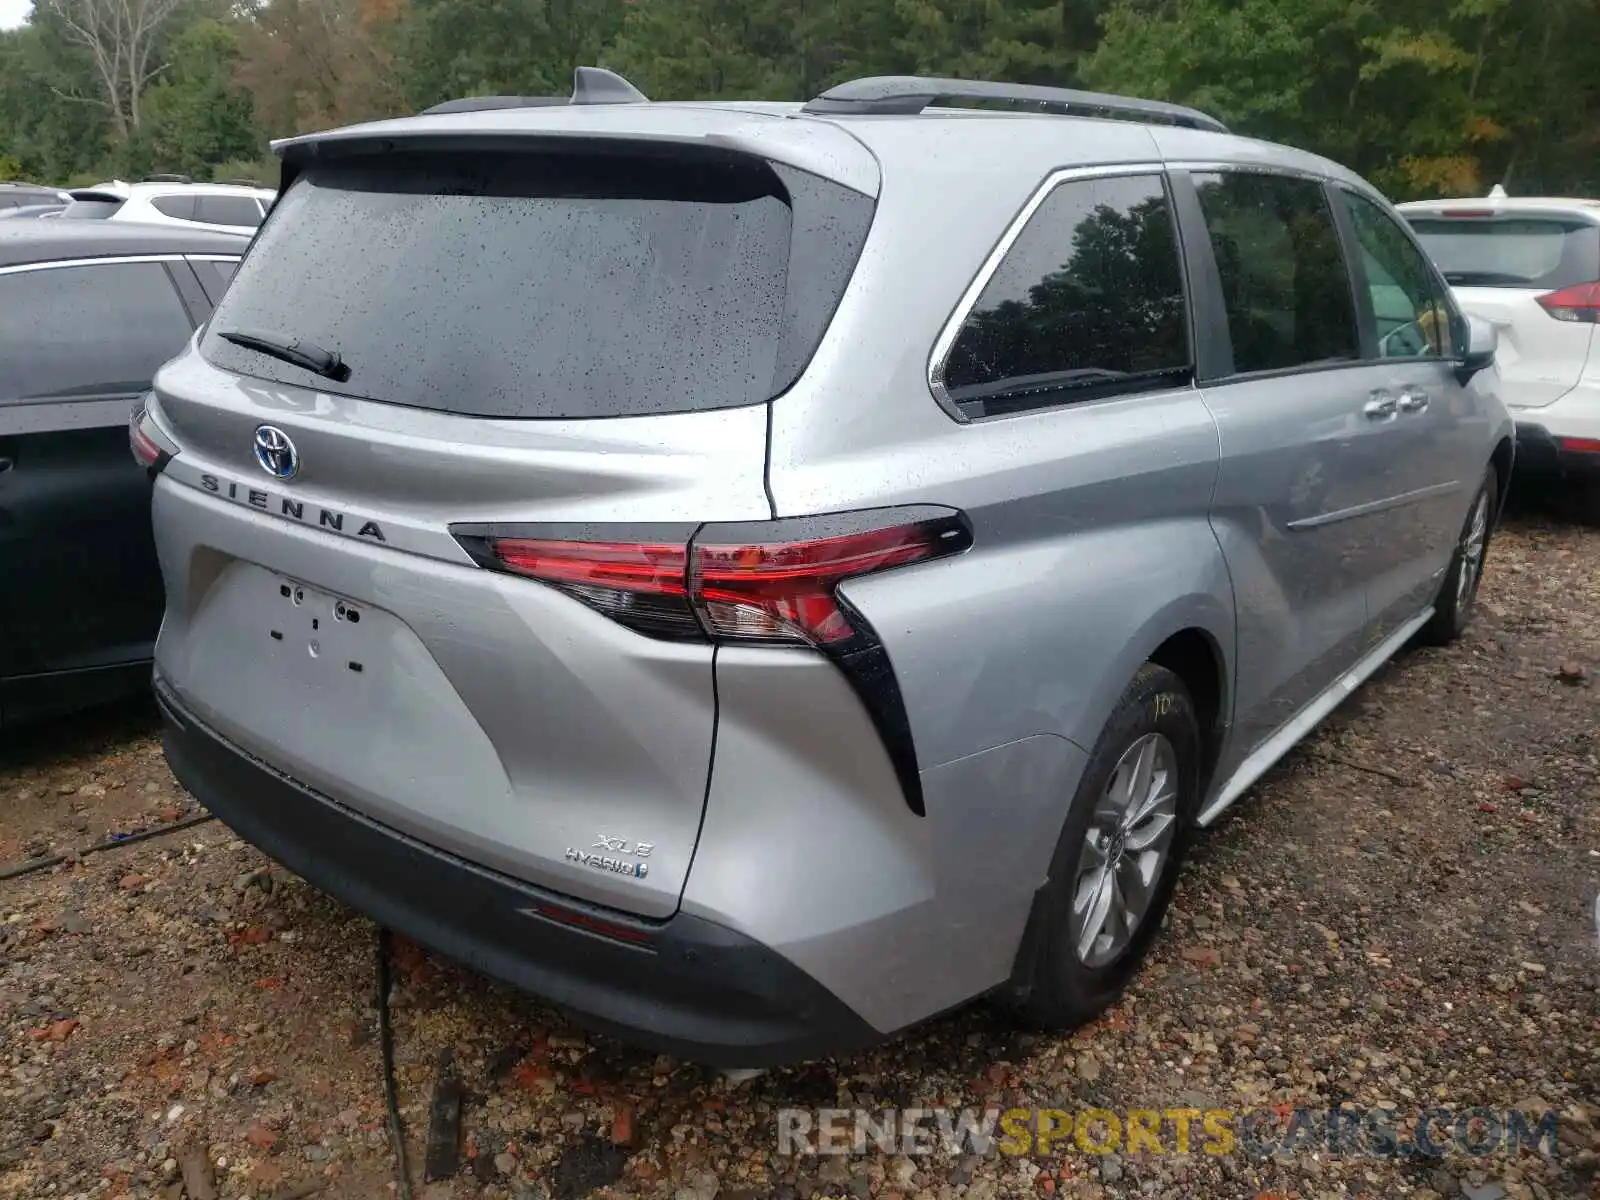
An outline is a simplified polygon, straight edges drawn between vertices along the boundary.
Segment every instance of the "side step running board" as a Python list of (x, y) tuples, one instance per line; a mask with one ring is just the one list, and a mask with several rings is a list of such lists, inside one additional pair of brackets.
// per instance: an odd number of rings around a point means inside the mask
[(1321, 693), (1242, 762), (1197, 817), (1197, 824), (1203, 828), (1210, 825), (1282, 757), (1346, 699), (1430, 620), (1435, 609), (1431, 606), (1399, 628)]

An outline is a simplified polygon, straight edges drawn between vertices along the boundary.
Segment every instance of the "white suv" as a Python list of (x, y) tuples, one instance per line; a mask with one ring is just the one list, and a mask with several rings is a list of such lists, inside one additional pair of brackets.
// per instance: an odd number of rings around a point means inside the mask
[(108, 219), (229, 231), (252, 230), (260, 225), (277, 192), (254, 184), (196, 183), (176, 175), (133, 183), (114, 181), (69, 191), (70, 202), (60, 215), (64, 219)]
[(1600, 314), (1600, 200), (1509, 197), (1497, 186), (1488, 198), (1411, 202), (1398, 207), (1442, 272), (1464, 310), (1498, 325), (1498, 364), (1505, 400), (1518, 422), (1517, 468), (1558, 477), (1569, 487), (1583, 519), (1600, 525), (1600, 352), (1596, 346)]

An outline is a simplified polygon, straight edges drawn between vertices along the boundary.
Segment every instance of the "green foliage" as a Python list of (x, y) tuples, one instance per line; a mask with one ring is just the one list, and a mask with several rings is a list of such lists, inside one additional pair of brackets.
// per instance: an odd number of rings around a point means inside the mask
[(619, 69), (654, 99), (802, 99), (855, 75), (921, 73), (1091, 87), (1197, 105), (1243, 132), (1307, 147), (1360, 170), (1397, 197), (1481, 191), (1500, 181), (1516, 192), (1600, 192), (1600, 8), (1593, 0), (910, 0), (186, 0), (159, 29), (150, 83), (114, 122), (89, 53), (67, 35), (57, 0), (39, 0), (31, 24), (0, 34), (0, 171), (59, 181), (174, 170), (195, 176), (261, 176), (268, 140), (330, 125), (413, 111), (444, 99), (473, 94), (566, 94), (575, 65), (593, 63)]
[(239, 51), (236, 29), (229, 24), (204, 16), (173, 35), (169, 52), (170, 66), (147, 92), (143, 104), (143, 121), (126, 151), (130, 163), (140, 168), (129, 173), (172, 172), (203, 178), (210, 176), (212, 164), (235, 158), (255, 158), (263, 140), (255, 127), (252, 97), (233, 82)]

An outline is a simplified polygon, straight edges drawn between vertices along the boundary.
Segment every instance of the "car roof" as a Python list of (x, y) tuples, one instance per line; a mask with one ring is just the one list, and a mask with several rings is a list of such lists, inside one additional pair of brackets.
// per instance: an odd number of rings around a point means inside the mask
[(199, 228), (98, 220), (79, 222), (0, 221), (0, 268), (52, 261), (158, 254), (242, 254), (249, 241), (249, 236)]
[(736, 101), (650, 101), (643, 103), (575, 103), (489, 104), (380, 120), (280, 139), (271, 145), (291, 170), (343, 145), (389, 146), (421, 142), (484, 144), (508, 138), (622, 140), (703, 145), (756, 154), (829, 178), (869, 195), (879, 194), (887, 149), (966, 146), (1000, 137), (1020, 159), (1004, 168), (1024, 177), (1048, 160), (1053, 167), (1093, 166), (1161, 157), (1272, 166), (1362, 185), (1363, 181), (1343, 167), (1319, 156), (1219, 130), (1180, 127), (1125, 117), (930, 104), (917, 113), (818, 111), (798, 102)]

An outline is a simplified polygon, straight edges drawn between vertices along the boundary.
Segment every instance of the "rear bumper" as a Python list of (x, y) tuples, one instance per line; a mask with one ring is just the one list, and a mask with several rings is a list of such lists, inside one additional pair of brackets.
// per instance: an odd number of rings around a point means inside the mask
[(1600, 478), (1600, 453), (1574, 452), (1563, 448), (1557, 435), (1540, 422), (1518, 419), (1516, 423), (1516, 472), (1548, 478)]
[[(177, 778), (206, 808), (250, 842), (318, 888), (414, 941), (566, 1010), (580, 1023), (660, 1053), (725, 1067), (764, 1067), (846, 1052), (881, 1039), (878, 1033), (816, 980), (767, 947), (720, 925), (682, 913), (660, 922), (643, 922), (611, 911), (587, 908), (423, 844), (343, 807), (245, 753), (199, 722), (158, 677), (155, 691), (162, 710), (166, 756)], [(541, 903), (597, 918), (649, 937), (644, 947), (564, 926), (528, 911)]]

